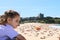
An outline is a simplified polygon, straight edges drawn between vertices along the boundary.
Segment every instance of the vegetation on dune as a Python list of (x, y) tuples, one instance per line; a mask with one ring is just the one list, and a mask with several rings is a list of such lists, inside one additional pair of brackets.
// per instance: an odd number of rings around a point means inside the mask
[(39, 16), (35, 17), (30, 17), (22, 18), (21, 16), (21, 23), (25, 23), (32, 22), (30, 23), (34, 22), (37, 23), (35, 22), (42, 23), (49, 23), (60, 24), (60, 18), (56, 17), (54, 18), (49, 16), (45, 17), (44, 16), (44, 15), (40, 13)]

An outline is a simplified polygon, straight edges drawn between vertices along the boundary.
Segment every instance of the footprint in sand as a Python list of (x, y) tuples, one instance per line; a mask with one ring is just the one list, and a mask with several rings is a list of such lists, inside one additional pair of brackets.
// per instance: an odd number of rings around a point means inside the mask
[(43, 36), (41, 37), (39, 38), (41, 39), (45, 39), (47, 37)]

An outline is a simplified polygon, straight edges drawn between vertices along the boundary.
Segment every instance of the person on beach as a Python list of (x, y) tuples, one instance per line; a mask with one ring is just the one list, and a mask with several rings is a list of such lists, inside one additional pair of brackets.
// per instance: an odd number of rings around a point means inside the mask
[(9, 11), (5, 11), (4, 15), (0, 16), (0, 40), (26, 40), (21, 34), (17, 33), (14, 29), (18, 27), (16, 26), (19, 26), (20, 17), (19, 13), (13, 10), (7, 10)]

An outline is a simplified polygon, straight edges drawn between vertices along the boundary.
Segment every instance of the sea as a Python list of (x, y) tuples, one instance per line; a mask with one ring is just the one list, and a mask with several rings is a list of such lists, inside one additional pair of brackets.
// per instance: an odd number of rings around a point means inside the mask
[(59, 28), (60, 30), (60, 24), (55, 24), (48, 27)]

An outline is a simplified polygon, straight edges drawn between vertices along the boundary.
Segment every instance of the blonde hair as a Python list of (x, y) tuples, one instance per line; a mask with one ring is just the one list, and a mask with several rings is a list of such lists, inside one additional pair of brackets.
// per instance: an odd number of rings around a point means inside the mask
[(20, 16), (18, 12), (11, 10), (7, 10), (9, 11), (5, 11), (4, 14), (5, 15), (0, 15), (0, 24), (5, 24), (7, 22), (7, 18), (13, 18), (18, 15), (19, 16)]

